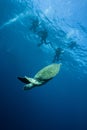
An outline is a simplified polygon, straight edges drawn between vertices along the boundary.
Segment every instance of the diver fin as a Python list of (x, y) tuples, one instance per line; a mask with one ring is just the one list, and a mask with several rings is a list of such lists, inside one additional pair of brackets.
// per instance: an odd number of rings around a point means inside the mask
[(25, 78), (20, 77), (17, 77), (18, 79), (24, 83), (29, 84), (30, 83), (28, 79), (24, 77)]

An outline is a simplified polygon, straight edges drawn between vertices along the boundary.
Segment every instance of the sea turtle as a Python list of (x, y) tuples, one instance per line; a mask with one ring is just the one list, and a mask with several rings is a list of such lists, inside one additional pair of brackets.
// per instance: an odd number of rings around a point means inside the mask
[(24, 83), (26, 83), (25, 87), (24, 85), (24, 90), (28, 90), (36, 86), (39, 86), (44, 84), (57, 75), (60, 69), (61, 63), (57, 64), (58, 63), (54, 63), (52, 64), (47, 66), (42, 69), (37, 73), (36, 74), (34, 77), (35, 78), (30, 78), (26, 76), (24, 77), (18, 77), (18, 79)]

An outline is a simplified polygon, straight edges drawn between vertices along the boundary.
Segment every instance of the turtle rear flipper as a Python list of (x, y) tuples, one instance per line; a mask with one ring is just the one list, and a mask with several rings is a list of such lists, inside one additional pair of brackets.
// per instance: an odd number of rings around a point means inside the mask
[(17, 77), (18, 79), (24, 83), (29, 84), (30, 83), (28, 79), (24, 77)]

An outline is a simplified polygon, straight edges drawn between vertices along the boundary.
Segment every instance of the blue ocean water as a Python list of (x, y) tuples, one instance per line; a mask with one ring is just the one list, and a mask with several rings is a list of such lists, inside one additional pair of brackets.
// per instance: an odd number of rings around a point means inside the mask
[[(0, 0), (0, 76), (0, 97), (1, 101), (0, 108), (0, 130), (87, 130), (87, 12), (87, 0), (54, 0), (45, 0), (47, 1), (39, 0)], [(40, 87), (36, 87), (29, 91), (24, 91), (23, 86), (24, 84), (17, 80), (17, 76), (28, 76), (33, 77), (36, 72), (47, 65), (51, 64), (55, 53), (52, 47), (48, 44), (42, 44), (39, 48), (37, 43), (40, 43), (40, 39), (36, 32), (30, 30), (32, 23), (32, 21), (38, 17), (41, 28), (38, 29), (47, 28), (48, 34), (47, 41), (52, 43), (53, 48), (61, 47), (64, 51), (64, 54), (62, 56), (62, 65), (61, 69), (59, 73), (55, 78), (51, 80), (46, 84)], [(72, 41), (76, 41), (76, 46), (72, 48), (67, 47)]]

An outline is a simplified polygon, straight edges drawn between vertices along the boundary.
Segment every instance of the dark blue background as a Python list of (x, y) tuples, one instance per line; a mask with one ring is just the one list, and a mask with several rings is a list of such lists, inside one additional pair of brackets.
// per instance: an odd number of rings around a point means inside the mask
[[(86, 12), (87, 11), (86, 7), (87, 3), (86, 0), (81, 1), (69, 0), (71, 1), (66, 0), (62, 0), (62, 4), (59, 0), (54, 2), (52, 7), (53, 0), (47, 0), (47, 3), (38, 0), (34, 1), (19, 1), (5, 0), (1, 0), (0, 3), (0, 97), (1, 101), (0, 106), (0, 130), (61, 130), (87, 130), (87, 44), (86, 46), (87, 41), (86, 36), (87, 38), (86, 30), (87, 24), (86, 26), (87, 21)], [(39, 38), (28, 29), (30, 25), (30, 19), (34, 17), (34, 16), (38, 16), (43, 22), (48, 28), (50, 34), (48, 40), (52, 41), (54, 46), (58, 46), (60, 44), (65, 49), (66, 44), (68, 43), (69, 39), (65, 39), (67, 42), (61, 40), (62, 38), (61, 36), (60, 39), (56, 39), (58, 32), (59, 25), (62, 31), (63, 29), (72, 38), (77, 41), (81, 49), (73, 50), (66, 50), (63, 58), (62, 65), (60, 72), (54, 79), (50, 81), (46, 84), (41, 87), (35, 88), (29, 91), (22, 91), (23, 84), (17, 80), (17, 76), (22, 76), (27, 75), (33, 77), (35, 73), (43, 67), (51, 63), (53, 55), (52, 49), (48, 47), (50, 46), (43, 45), (39, 48), (37, 45)], [(53, 23), (50, 29), (50, 24), (47, 26), (48, 21), (47, 20), (47, 16), (54, 24), (55, 22), (56, 31), (55, 31)], [(51, 9), (49, 10), (47, 15), (45, 13), (45, 8), (46, 10), (49, 4)], [(53, 20), (54, 12), (48, 13), (53, 10), (57, 10), (55, 16)], [(45, 17), (40, 17), (39, 12), (43, 13)], [(17, 16), (19, 17), (13, 22), (11, 20)], [(58, 13), (58, 21), (55, 21)], [(26, 11), (28, 11), (30, 14), (27, 15)], [(67, 7), (68, 7), (69, 5), (69, 11)], [(51, 33), (53, 36), (52, 38)]]

